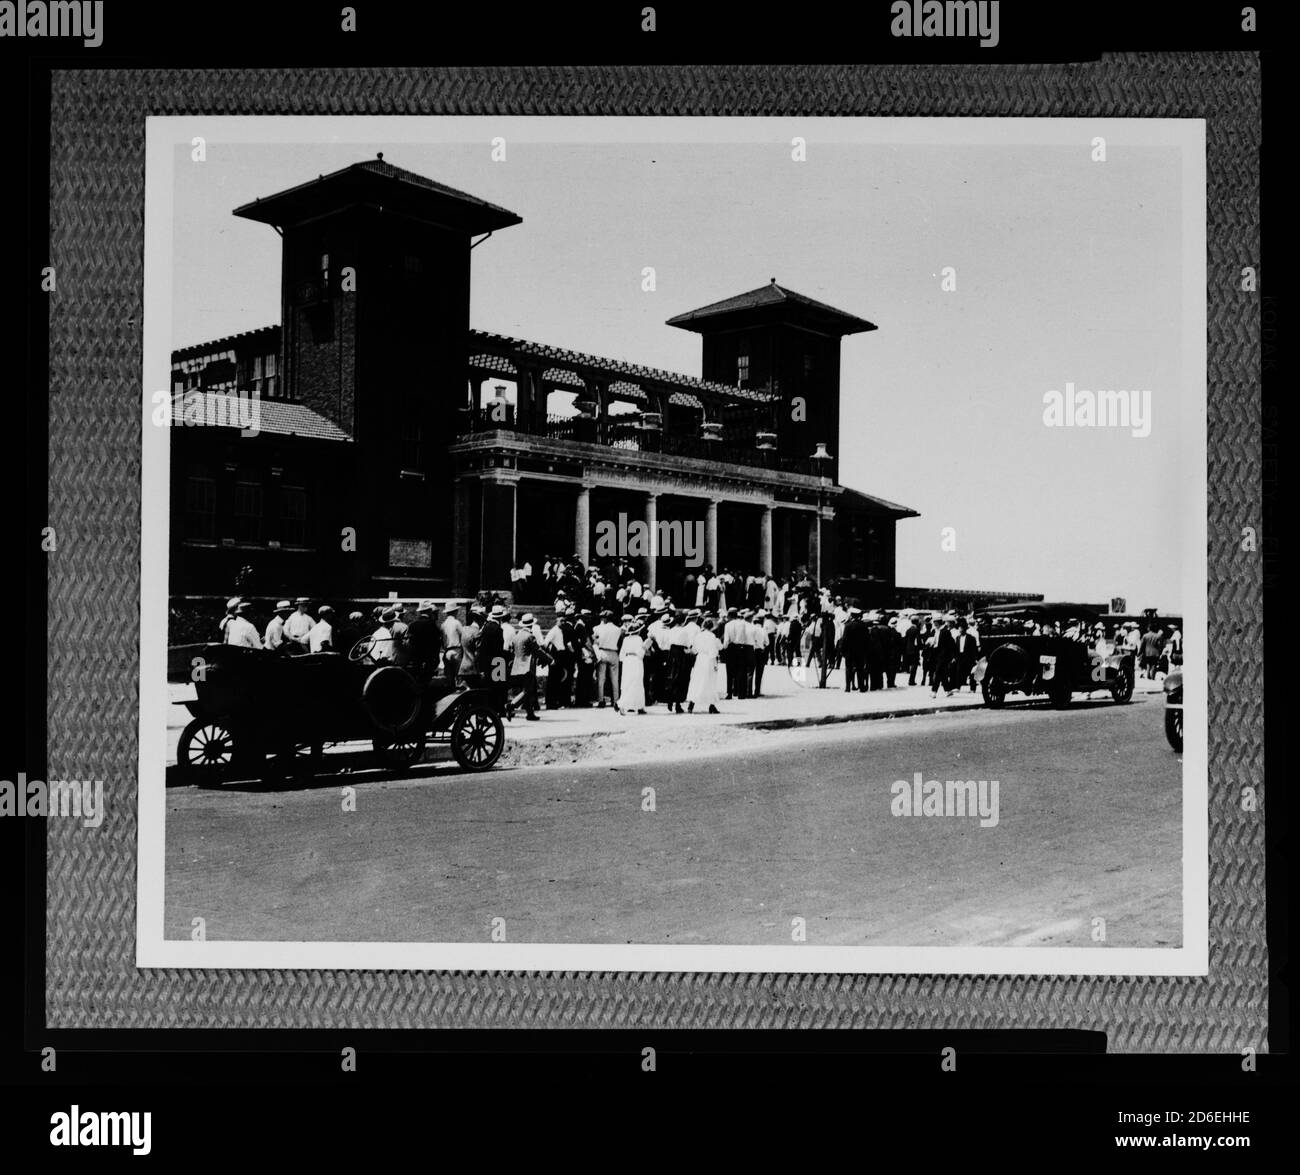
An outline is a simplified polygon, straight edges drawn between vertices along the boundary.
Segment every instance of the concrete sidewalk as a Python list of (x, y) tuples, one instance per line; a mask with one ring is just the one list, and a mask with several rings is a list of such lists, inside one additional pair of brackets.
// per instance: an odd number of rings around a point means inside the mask
[[(981, 695), (968, 689), (933, 698), (925, 685), (908, 686), (904, 674), (895, 688), (865, 693), (844, 691), (842, 671), (831, 671), (826, 689), (800, 683), (790, 669), (769, 666), (764, 674), (762, 698), (718, 702), (719, 715), (669, 713), (664, 705), (652, 706), (645, 715), (619, 713), (611, 707), (541, 711), (539, 722), (528, 722), (520, 712), (507, 726), (507, 749), (502, 763), (517, 765), (587, 759), (617, 751), (620, 756), (650, 757), (728, 743), (745, 731), (757, 732), (978, 708), (983, 705)], [(178, 739), (190, 716), (183, 703), (194, 696), (192, 684), (169, 684), (167, 764), (175, 764)], [(1136, 694), (1159, 692), (1162, 684), (1139, 679)], [(340, 744), (338, 752), (355, 751), (367, 744)], [(1034, 703), (1014, 698), (1009, 708)]]

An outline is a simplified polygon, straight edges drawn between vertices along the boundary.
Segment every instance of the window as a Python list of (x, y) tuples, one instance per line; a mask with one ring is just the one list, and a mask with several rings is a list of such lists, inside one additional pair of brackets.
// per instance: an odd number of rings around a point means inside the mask
[(277, 398), (279, 382), (277, 376), (277, 355), (272, 352), (254, 356), (251, 363), (250, 387), (254, 394), (260, 398)]
[(328, 291), (329, 287), (330, 263), (330, 258), (328, 252), (323, 252), (320, 256), (320, 281), (322, 292)]
[(742, 352), (737, 356), (737, 385), (743, 387), (748, 383), (750, 375), (750, 358), (748, 353)]
[(186, 482), (184, 508), (186, 537), (212, 540), (215, 536), (216, 484), (213, 478), (204, 474), (195, 474), (188, 477)]
[(263, 491), (261, 483), (250, 476), (241, 475), (234, 485), (233, 504), (232, 512), (234, 525), (234, 537), (237, 542), (258, 542), (261, 538), (263, 507)]
[(300, 486), (282, 485), (280, 493), (280, 524), (281, 542), (290, 545), (307, 545), (307, 494), (305, 488)]

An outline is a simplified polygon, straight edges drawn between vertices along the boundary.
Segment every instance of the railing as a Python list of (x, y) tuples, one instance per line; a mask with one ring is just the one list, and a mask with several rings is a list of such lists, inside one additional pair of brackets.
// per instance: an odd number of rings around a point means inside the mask
[[(727, 440), (706, 441), (695, 435), (681, 435), (658, 430), (649, 431), (639, 427), (635, 420), (615, 417), (605, 421), (606, 447), (627, 451), (659, 452), (663, 454), (819, 477), (824, 471), (813, 461), (757, 448), (757, 438), (752, 446)], [(596, 421), (579, 415), (548, 414), (540, 431), (520, 428), (512, 406), (505, 420), (500, 419), (500, 412), (487, 408), (459, 411), (457, 425), (457, 436), (491, 430), (516, 430), (527, 435), (541, 435), (549, 438), (597, 443)]]

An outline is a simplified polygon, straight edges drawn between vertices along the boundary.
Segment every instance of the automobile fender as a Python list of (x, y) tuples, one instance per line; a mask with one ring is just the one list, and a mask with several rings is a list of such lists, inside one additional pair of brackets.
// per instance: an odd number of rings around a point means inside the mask
[(455, 716), (455, 712), (469, 704), (480, 702), (485, 703), (495, 710), (496, 705), (492, 691), (481, 689), (470, 689), (449, 694), (439, 699), (434, 705), (433, 716), (434, 725), (438, 727), (449, 725)]

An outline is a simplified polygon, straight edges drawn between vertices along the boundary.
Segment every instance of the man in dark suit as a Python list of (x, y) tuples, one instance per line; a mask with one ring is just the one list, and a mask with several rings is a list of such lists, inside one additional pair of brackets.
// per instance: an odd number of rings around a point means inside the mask
[(893, 613), (885, 613), (881, 620), (881, 638), (884, 654), (884, 683), (887, 688), (895, 688), (896, 683), (895, 679), (902, 663), (903, 647), (903, 640), (895, 626)]
[(884, 677), (888, 652), (887, 639), (878, 613), (870, 613), (866, 618), (868, 622), (867, 643), (867, 672), (869, 688), (875, 692), (884, 689)]
[(868, 626), (862, 618), (861, 608), (851, 607), (849, 618), (845, 625), (842, 644), (845, 679), (845, 692), (851, 692), (856, 684), (861, 693), (869, 689), (867, 667), (870, 639)]
[(502, 714), (506, 714), (508, 708), (510, 665), (513, 658), (513, 649), (510, 658), (506, 657), (504, 632), (501, 623), (505, 616), (505, 608), (499, 604), (492, 607), (487, 619), (483, 624), (479, 638), (479, 669), (484, 684), (491, 693), (495, 704)]
[(903, 668), (907, 670), (909, 678), (908, 685), (915, 685), (921, 650), (921, 632), (914, 618), (903, 635)]
[[(961, 684), (969, 678), (979, 657), (979, 643), (975, 633), (969, 630), (964, 618), (957, 621), (957, 656), (952, 678), (954, 688), (960, 688)], [(975, 689), (972, 681), (971, 689)]]
[(931, 697), (937, 697), (940, 687), (950, 695), (954, 692), (952, 685), (955, 675), (955, 663), (957, 655), (957, 643), (952, 621), (946, 619), (939, 629), (937, 646), (935, 650), (935, 665), (934, 678)]
[(440, 632), (435, 619), (437, 606), (433, 600), (426, 599), (420, 603), (415, 617), (410, 623), (407, 630), (407, 648), (409, 656), (408, 668), (417, 676), (420, 681), (426, 683), (436, 673), (440, 663)]

